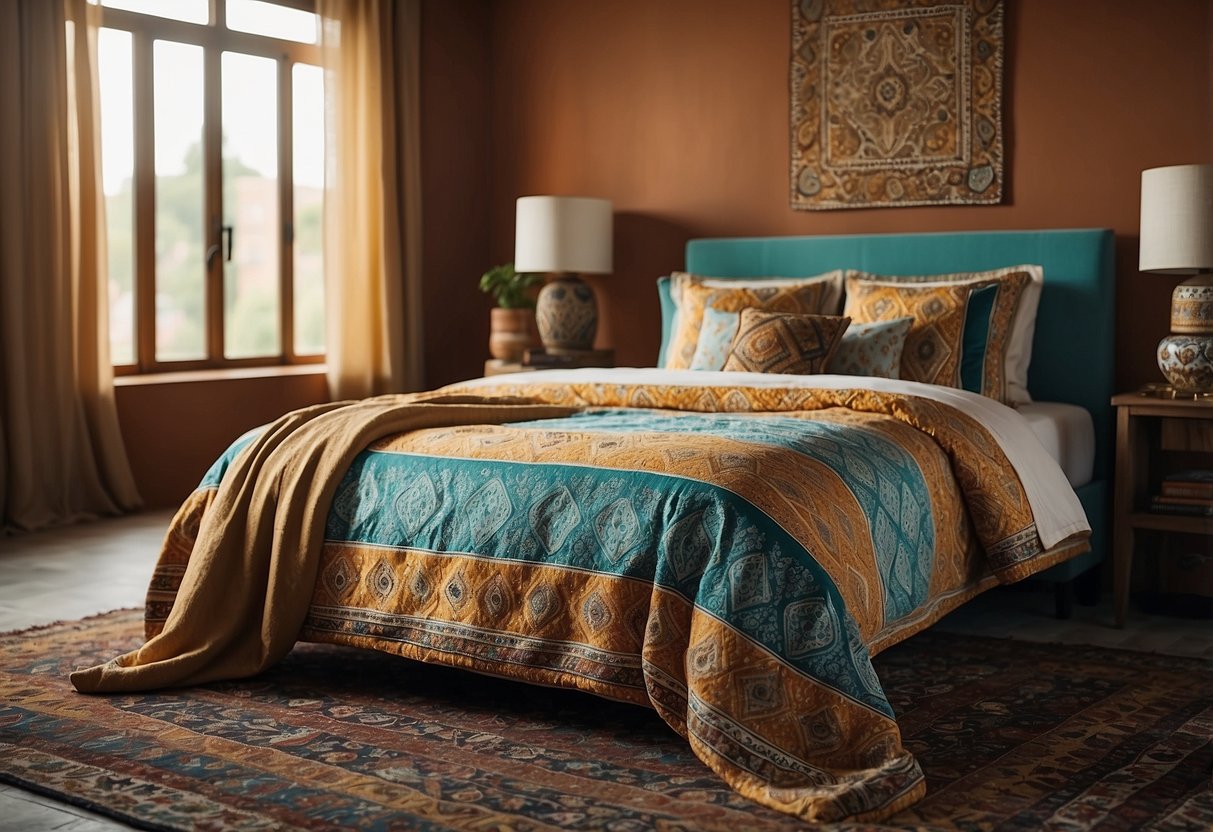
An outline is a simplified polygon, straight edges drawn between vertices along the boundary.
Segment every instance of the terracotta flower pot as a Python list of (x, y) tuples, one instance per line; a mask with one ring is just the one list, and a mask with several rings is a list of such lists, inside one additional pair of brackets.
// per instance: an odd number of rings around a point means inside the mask
[(494, 358), (512, 362), (521, 362), (526, 349), (538, 344), (534, 313), (532, 309), (521, 308), (509, 309), (498, 307), (491, 309), (489, 348), (490, 354)]

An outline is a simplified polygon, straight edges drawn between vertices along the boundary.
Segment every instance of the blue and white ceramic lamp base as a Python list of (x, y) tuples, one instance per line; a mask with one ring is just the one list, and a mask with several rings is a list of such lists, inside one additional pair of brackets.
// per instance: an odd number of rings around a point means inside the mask
[(1172, 299), (1171, 326), (1172, 332), (1158, 344), (1158, 364), (1164, 376), (1177, 392), (1188, 394), (1208, 393), (1213, 391), (1213, 275), (1206, 274), (1196, 276), (1176, 287)]

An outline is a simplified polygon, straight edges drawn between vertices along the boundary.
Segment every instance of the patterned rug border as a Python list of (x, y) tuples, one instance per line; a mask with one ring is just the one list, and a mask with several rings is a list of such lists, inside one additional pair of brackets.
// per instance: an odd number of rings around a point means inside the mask
[[(132, 827), (150, 832), (179, 832), (178, 828), (147, 821), (125, 813), (118, 809), (96, 803), (85, 798), (56, 791), (29, 780), (5, 772), (0, 770), (0, 782), (52, 799), (59, 803), (81, 808), (106, 819), (120, 822)], [(77, 816), (82, 822), (97, 822), (93, 819)], [(75, 825), (77, 821), (69, 821), (69, 825)]]
[[(1022, 647), (1027, 662), (1071, 662), (1106, 666), (1104, 672), (1119, 676), (1125, 674), (1127, 668), (1192, 675), (1201, 678), (1213, 675), (1213, 662), (1202, 657), (1184, 656), (1125, 648), (1057, 642), (1045, 642), (929, 630), (907, 641), (906, 645), (920, 639), (948, 649), (947, 645), (956, 645), (959, 653), (981, 652), (983, 644), (1001, 656)], [(136, 635), (134, 628), (142, 624), (142, 609), (126, 607), (95, 614), (79, 619), (67, 619), (0, 633), (0, 647), (8, 647), (24, 639), (56, 639), (94, 627), (131, 628), (131, 637)], [(10, 785), (139, 829), (155, 832), (174, 832), (181, 827), (135, 816), (115, 807), (75, 794), (43, 785), (16, 772), (0, 771), (0, 783)], [(932, 825), (940, 819), (921, 817), (913, 825), (857, 824), (831, 825), (827, 827), (835, 832), (896, 832), (901, 829), (919, 832), (937, 832), (944, 828)], [(358, 653), (373, 661), (374, 651), (354, 649)], [(944, 785), (944, 791), (963, 781), (964, 777)], [(897, 645), (889, 652), (895, 652), (904, 645)], [(282, 826), (281, 828), (307, 828), (311, 827)], [(31, 645), (32, 650), (39, 652), (39, 648)], [(332, 650), (332, 645), (320, 645)]]

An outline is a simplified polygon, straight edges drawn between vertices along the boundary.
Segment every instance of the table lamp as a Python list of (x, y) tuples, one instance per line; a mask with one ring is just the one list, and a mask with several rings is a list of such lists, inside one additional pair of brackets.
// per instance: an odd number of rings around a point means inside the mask
[(597, 307), (592, 289), (578, 278), (577, 274), (608, 273), (612, 271), (612, 203), (608, 200), (583, 197), (527, 196), (518, 198), (516, 210), (516, 236), (514, 266), (518, 272), (539, 272), (556, 275), (541, 290), (536, 303), (536, 323), (546, 352), (556, 355), (592, 350), (598, 321)]
[(1184, 396), (1213, 393), (1213, 164), (1191, 164), (1148, 169), (1142, 172), (1139, 270), (1146, 272), (1194, 276), (1178, 285), (1173, 292), (1171, 308), (1171, 332), (1158, 345), (1158, 365), (1175, 392)]

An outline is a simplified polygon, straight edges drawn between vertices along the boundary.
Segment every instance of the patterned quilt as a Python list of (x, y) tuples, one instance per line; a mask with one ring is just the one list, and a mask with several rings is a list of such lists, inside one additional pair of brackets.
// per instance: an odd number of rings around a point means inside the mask
[[(1027, 494), (996, 440), (972, 417), (929, 399), (873, 391), (650, 387), (634, 385), (513, 385), (475, 391), (525, 396), (588, 408), (564, 419), (422, 430), (383, 438), (362, 452), (342, 478), (328, 516), (319, 572), (301, 639), (361, 646), (542, 684), (560, 685), (653, 707), (729, 785), (754, 800), (808, 820), (880, 819), (919, 799), (926, 788), (917, 763), (901, 744), (894, 715), (869, 662), (872, 653), (916, 631), (997, 580), (1014, 581), (1086, 548), (1080, 533), (1047, 550), (1039, 538)], [(244, 437), (216, 463), (174, 522), (149, 593), (148, 635), (157, 632), (172, 605), (200, 521), (229, 464), (252, 437)]]

